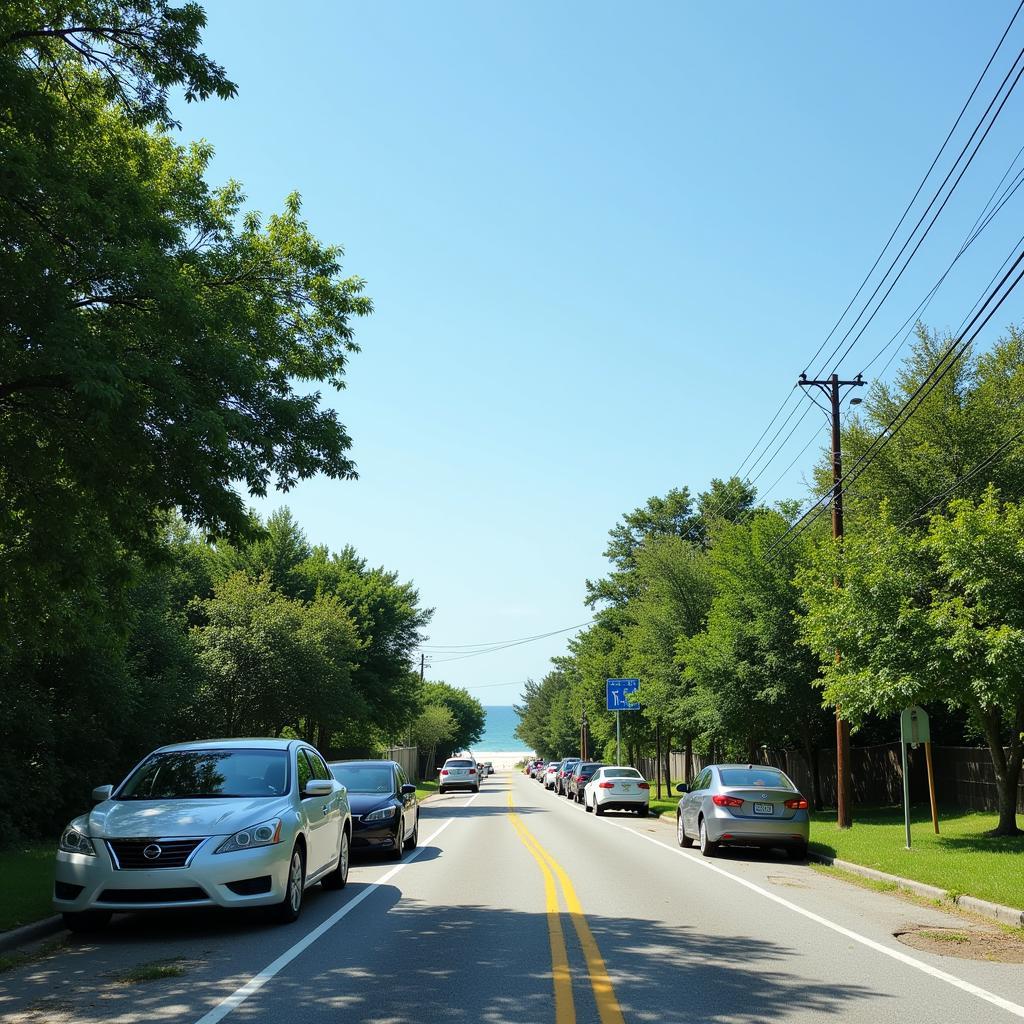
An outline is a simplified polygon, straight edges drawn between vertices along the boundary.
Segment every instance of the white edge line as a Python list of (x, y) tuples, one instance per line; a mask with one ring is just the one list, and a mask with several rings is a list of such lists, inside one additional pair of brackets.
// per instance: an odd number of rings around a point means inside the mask
[(802, 916), (895, 960), (912, 967), (999, 1007), (1020, 1018), (1024, 1018), (1024, 1007), (967, 981), (858, 933), (827, 919), (718, 866), (635, 831), (627, 826), (613, 822), (608, 822), (613, 826), (651, 843), (668, 852), (679, 855), (688, 863), (711, 870)]
[(238, 989), (197, 1020), (195, 1024), (217, 1024), (256, 992), (376, 890), (385, 884), (406, 866), (412, 863), (421, 852), (456, 819), (449, 819), (427, 838), (400, 863), (393, 867), (305, 936), (294, 944)]

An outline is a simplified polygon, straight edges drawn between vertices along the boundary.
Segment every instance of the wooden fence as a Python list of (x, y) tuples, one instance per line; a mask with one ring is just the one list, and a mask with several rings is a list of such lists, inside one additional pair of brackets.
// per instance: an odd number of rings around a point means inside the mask
[[(988, 749), (983, 747), (932, 746), (938, 802), (968, 810), (995, 811), (998, 807), (994, 770)], [(889, 805), (902, 802), (902, 775), (899, 743), (851, 748), (854, 803)], [(811, 773), (805, 757), (793, 750), (762, 750), (761, 762), (775, 765), (783, 769), (801, 791), (808, 795), (812, 792)], [(914, 803), (927, 801), (927, 781), (924, 748), (908, 750), (911, 799)], [(822, 800), (826, 806), (834, 806), (836, 795), (835, 750), (822, 750), (819, 754), (819, 769)], [(674, 750), (670, 755), (671, 781), (675, 783), (686, 778), (685, 755)], [(652, 783), (657, 778), (654, 758), (642, 758), (637, 766)], [(694, 777), (705, 764), (700, 757), (693, 753), (690, 778)], [(1024, 813), (1024, 779), (1018, 789), (1017, 811)]]

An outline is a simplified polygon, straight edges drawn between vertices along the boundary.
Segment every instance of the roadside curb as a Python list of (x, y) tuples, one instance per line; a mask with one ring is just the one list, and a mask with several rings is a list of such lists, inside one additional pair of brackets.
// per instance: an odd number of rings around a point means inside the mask
[(887, 883), (929, 899), (952, 904), (958, 908), (970, 911), (1014, 927), (1024, 927), (1024, 910), (1016, 909), (967, 895), (950, 896), (949, 892), (936, 886), (915, 881), (819, 853), (808, 851), (808, 859), (872, 880)]
[[(967, 895), (950, 896), (948, 891), (932, 885), (915, 881), (809, 850), (808, 859), (872, 880), (890, 884), (923, 897), (945, 903), (951, 903), (957, 907), (989, 918), (1010, 926), (1020, 928), (1024, 927), (1024, 910), (1009, 907)], [(664, 812), (658, 819), (674, 824), (676, 815)]]
[(48, 918), (4, 932), (0, 933), (0, 952), (8, 952), (16, 949), (31, 942), (46, 938), (62, 930), (64, 926), (62, 919), (58, 914)]

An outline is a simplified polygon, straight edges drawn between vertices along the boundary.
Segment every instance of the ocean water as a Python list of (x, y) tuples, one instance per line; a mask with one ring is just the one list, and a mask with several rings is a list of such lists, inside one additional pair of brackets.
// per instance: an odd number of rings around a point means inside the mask
[(512, 706), (485, 706), (486, 719), (483, 737), (475, 746), (475, 750), (488, 751), (529, 752), (524, 743), (513, 734), (520, 721)]

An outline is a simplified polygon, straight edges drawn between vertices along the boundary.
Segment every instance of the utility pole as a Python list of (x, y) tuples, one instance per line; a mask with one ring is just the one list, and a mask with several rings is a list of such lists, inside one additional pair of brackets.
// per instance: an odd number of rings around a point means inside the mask
[(582, 712), (581, 730), (580, 753), (581, 759), (584, 761), (588, 760), (588, 725), (586, 709), (584, 708)]
[[(832, 501), (832, 531), (834, 540), (844, 536), (840, 415), (841, 388), (863, 386), (865, 382), (860, 374), (853, 380), (840, 380), (835, 372), (826, 380), (810, 380), (803, 372), (797, 382), (800, 387), (816, 387), (829, 397), (832, 441), (832, 460), (833, 478)], [(841, 709), (837, 707), (836, 714), (837, 815), (837, 823), (840, 828), (850, 828), (852, 824), (852, 768), (850, 756), (850, 724), (841, 717)], [(861, 399), (853, 399), (851, 404), (858, 404)], [(838, 650), (836, 656), (837, 663), (841, 655)], [(837, 579), (835, 584), (841, 587), (841, 581)]]
[(420, 665), (420, 677), (421, 683), (424, 679), (425, 665), (425, 654), (421, 652)]

